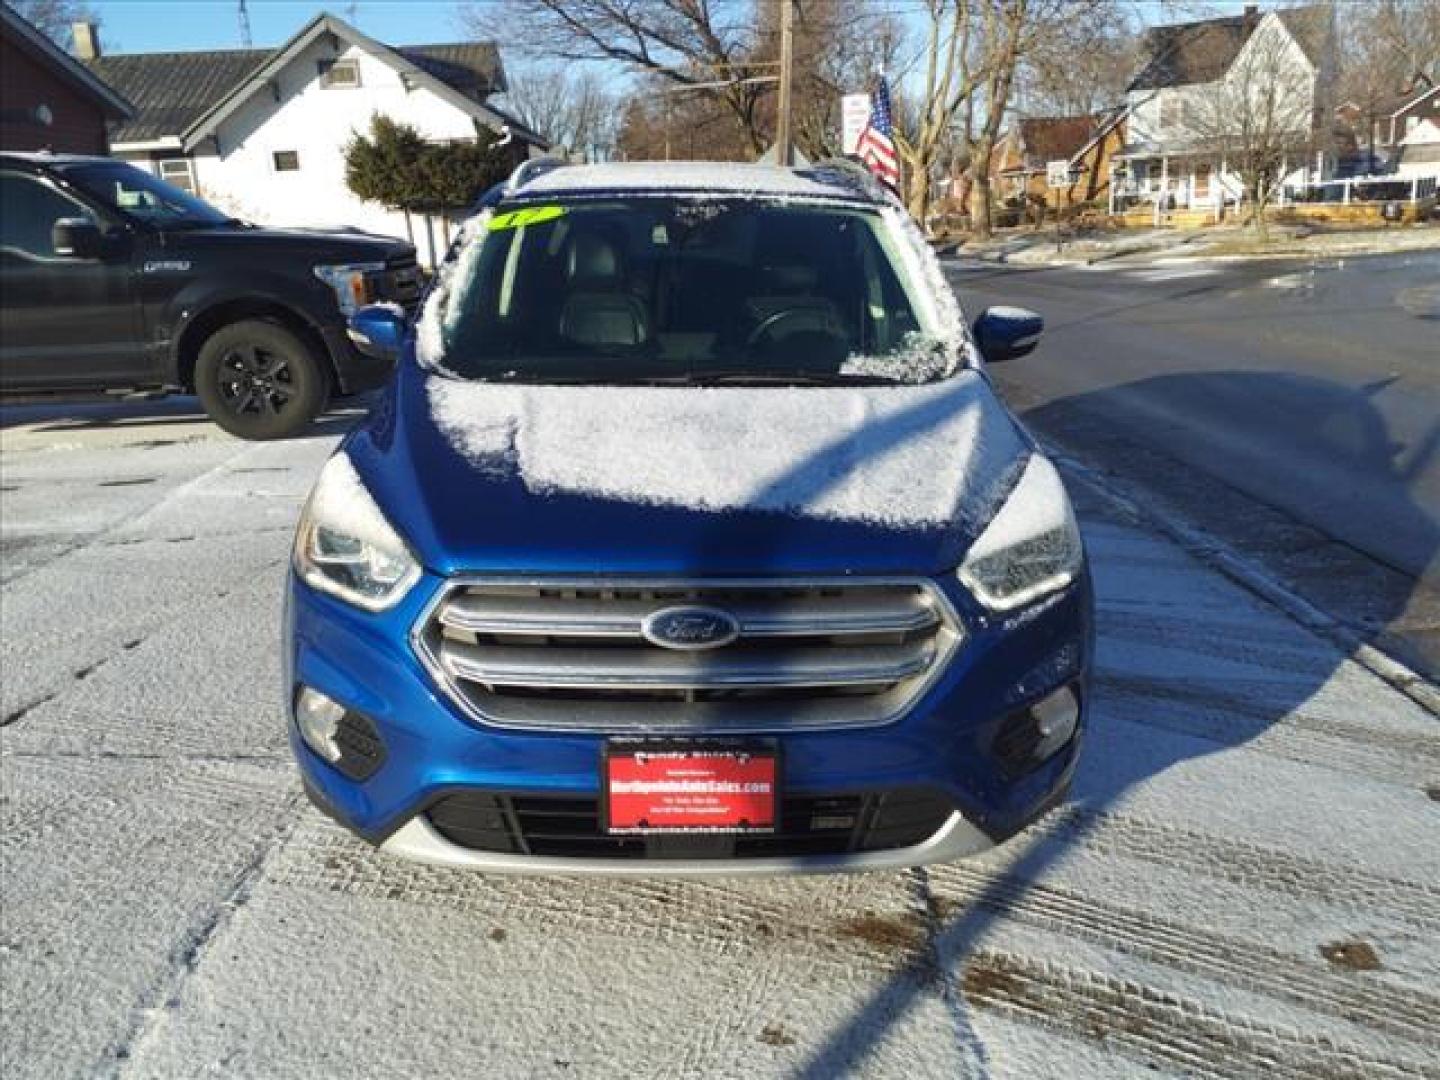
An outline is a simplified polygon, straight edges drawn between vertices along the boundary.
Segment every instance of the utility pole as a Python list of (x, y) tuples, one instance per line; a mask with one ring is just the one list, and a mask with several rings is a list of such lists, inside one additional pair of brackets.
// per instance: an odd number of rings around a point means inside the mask
[(238, 17), (242, 43), (245, 48), (251, 48), (253, 43), (251, 27), (246, 0), (238, 0)]
[(793, 55), (793, 21), (795, 0), (781, 0), (780, 45), (780, 68), (776, 136), (777, 164), (787, 167), (793, 164), (791, 115), (792, 111)]

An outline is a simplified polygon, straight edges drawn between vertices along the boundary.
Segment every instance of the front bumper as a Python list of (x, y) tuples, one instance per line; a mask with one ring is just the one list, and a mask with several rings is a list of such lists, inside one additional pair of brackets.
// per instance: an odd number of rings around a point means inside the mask
[(921, 844), (884, 851), (784, 858), (685, 859), (639, 860), (560, 858), (475, 851), (445, 839), (421, 814), (412, 818), (380, 845), (380, 851), (428, 864), (501, 873), (554, 874), (601, 874), (613, 876), (651, 876), (718, 877), (843, 872), (896, 869), (965, 858), (994, 846), (994, 841), (957, 812), (931, 837)]
[[(393, 611), (364, 614), (291, 578), (286, 610), (286, 690), (292, 704), (299, 685), (309, 685), (371, 719), (385, 744), (385, 763), (365, 781), (349, 780), (303, 744), (291, 718), (291, 742), (310, 797), (330, 816), (387, 852), (434, 864), (502, 872), (700, 875), (773, 874), (888, 869), (963, 858), (1001, 842), (1042, 815), (1064, 795), (1073, 772), (1085, 719), (1093, 631), (1088, 577), (1027, 611), (999, 621), (980, 612), (955, 583), (941, 583), (967, 625), (967, 640), (947, 669), (901, 719), (879, 728), (795, 732), (779, 736), (783, 749), (782, 794), (879, 791), (918, 786), (943, 793), (954, 812), (927, 840), (900, 848), (795, 857), (606, 859), (553, 857), (474, 850), (447, 839), (426, 819), (425, 810), (438, 796), (457, 790), (537, 792), (556, 797), (597, 798), (605, 735), (586, 732), (532, 732), (483, 726), (470, 719), (437, 687), (413, 650), (409, 632), (444, 582), (428, 574)], [(1003, 720), (1062, 685), (1072, 685), (1080, 696), (1081, 719), (1076, 738), (1052, 758), (1018, 776), (998, 761), (995, 743)]]

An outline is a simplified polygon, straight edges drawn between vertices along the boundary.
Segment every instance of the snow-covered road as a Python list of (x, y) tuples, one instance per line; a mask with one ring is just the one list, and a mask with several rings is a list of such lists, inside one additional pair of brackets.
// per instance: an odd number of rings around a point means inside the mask
[(73, 1076), (686, 1076), (1109, 1077), (1113, 1076), (1440, 1077), (1440, 718), (1071, 477), (1096, 572), (1100, 607), (1100, 678), (1091, 736), (1073, 799), (1042, 824), (979, 861), (899, 874), (732, 882), (492, 878), (396, 863), (337, 830), (306, 805), (288, 760), (279, 687), (278, 610), (293, 518), (333, 436), (263, 446), (237, 443), (161, 408), (126, 425), (38, 420), (0, 434), (3, 537), (0, 865), (0, 1069), (8, 1080)]

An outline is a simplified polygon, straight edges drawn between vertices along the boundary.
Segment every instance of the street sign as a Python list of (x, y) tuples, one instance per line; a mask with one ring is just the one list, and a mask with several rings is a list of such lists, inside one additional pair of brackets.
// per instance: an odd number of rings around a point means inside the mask
[(1050, 188), (1068, 188), (1074, 181), (1075, 177), (1071, 170), (1069, 160), (1061, 160), (1047, 161), (1047, 183)]
[(859, 139), (869, 119), (871, 105), (869, 94), (862, 93), (842, 96), (842, 152), (848, 155), (857, 152)]

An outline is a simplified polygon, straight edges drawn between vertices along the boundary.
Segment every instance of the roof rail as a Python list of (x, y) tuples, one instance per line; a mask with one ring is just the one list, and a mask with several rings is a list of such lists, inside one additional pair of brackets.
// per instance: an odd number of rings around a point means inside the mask
[(569, 163), (563, 159), (555, 156), (543, 156), (524, 161), (511, 173), (505, 184), (505, 193), (513, 193), (537, 177)]
[(807, 170), (799, 170), (813, 173), (820, 172), (828, 173), (863, 191), (867, 195), (885, 201), (898, 201), (895, 193), (880, 183), (867, 166), (857, 158), (850, 156), (834, 156), (817, 162)]

